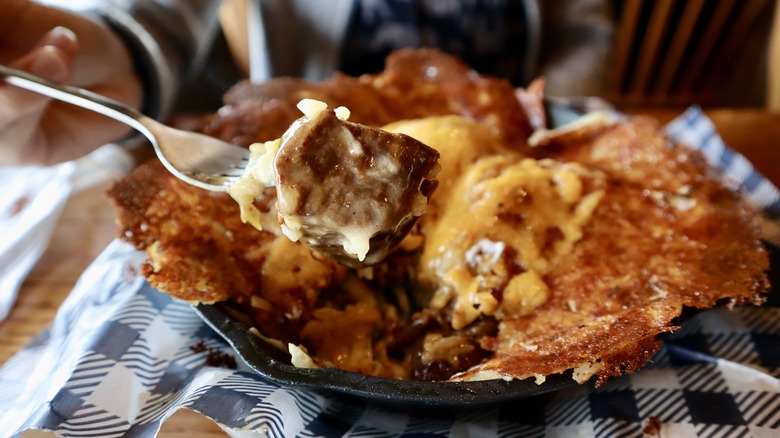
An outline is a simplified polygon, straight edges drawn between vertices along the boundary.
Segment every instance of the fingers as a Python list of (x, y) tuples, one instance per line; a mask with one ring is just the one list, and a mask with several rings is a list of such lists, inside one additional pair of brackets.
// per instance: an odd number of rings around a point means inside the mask
[(78, 44), (75, 33), (63, 27), (56, 27), (43, 36), (30, 53), (16, 60), (12, 64), (13, 68), (21, 69), (50, 80), (57, 82), (66, 82), (72, 74), (73, 65), (78, 49)]
[[(41, 38), (31, 52), (16, 60), (11, 65), (12, 67), (29, 72), (55, 82), (66, 82), (72, 74), (73, 64), (77, 51), (77, 43), (75, 34), (65, 28), (59, 27), (50, 31)], [(3, 84), (0, 88), (0, 101), (5, 107), (4, 116), (0, 121), (0, 126), (8, 126), (12, 123), (17, 125), (31, 118), (27, 117), (44, 110), (50, 99), (39, 94)]]
[[(15, 161), (30, 161), (30, 157), (36, 161), (38, 152), (45, 150), (45, 145), (38, 144), (32, 145), (32, 139), (38, 132), (42, 117), (51, 100), (42, 95), (5, 84), (0, 81), (0, 147), (8, 160)], [(74, 60), (78, 50), (78, 45), (75, 34), (66, 28), (58, 27), (45, 34), (32, 49), (32, 51), (11, 63), (12, 67), (29, 72), (55, 82), (67, 82), (72, 75)]]
[(59, 48), (72, 57), (76, 56), (78, 49), (78, 40), (76, 34), (68, 28), (63, 26), (57, 26), (45, 34), (35, 47), (38, 48), (45, 46), (53, 46)]
[(12, 66), (18, 69), (27, 71), (33, 74), (55, 82), (66, 82), (70, 75), (71, 71), (69, 59), (62, 51), (55, 47), (49, 46), (45, 46), (28, 55), (18, 62), (13, 63)]
[[(0, 61), (55, 82), (72, 84), (104, 95), (137, 108), (143, 97), (141, 83), (135, 73), (130, 56), (120, 40), (106, 25), (77, 16), (62, 16), (53, 22), (67, 23), (68, 28), (60, 27), (43, 32), (35, 19), (27, 25), (16, 23), (17, 29), (29, 35), (44, 35), (39, 38), (30, 38), (27, 43), (14, 40), (20, 50), (4, 52), (13, 56), (4, 58), (2, 32), (0, 32)], [(99, 145), (122, 137), (131, 128), (95, 113), (5, 84), (0, 78), (0, 164), (36, 162), (42, 164), (50, 164), (84, 155)]]

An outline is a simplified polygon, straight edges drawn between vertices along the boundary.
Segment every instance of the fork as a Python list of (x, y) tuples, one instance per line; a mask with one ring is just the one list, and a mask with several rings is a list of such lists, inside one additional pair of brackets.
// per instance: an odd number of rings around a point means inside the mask
[(143, 134), (151, 143), (159, 159), (170, 172), (183, 181), (206, 190), (223, 192), (243, 174), (249, 159), (249, 150), (206, 135), (176, 129), (165, 125), (119, 102), (84, 89), (68, 85), (58, 84), (32, 74), (5, 66), (0, 65), (0, 81), (96, 112), (128, 125)]

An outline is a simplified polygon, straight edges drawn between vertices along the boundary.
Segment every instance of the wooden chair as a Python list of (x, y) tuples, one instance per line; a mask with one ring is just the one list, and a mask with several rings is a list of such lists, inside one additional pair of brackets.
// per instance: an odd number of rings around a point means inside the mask
[[(766, 88), (766, 99), (753, 103), (753, 107), (764, 105), (771, 110), (780, 111), (780, 8), (775, 8), (775, 1), (765, 0), (614, 0), (617, 24), (611, 92), (605, 97), (620, 106), (682, 106), (696, 103), (704, 106), (730, 104), (721, 88), (745, 87), (730, 91), (731, 95), (750, 94), (757, 87)], [(249, 44), (258, 37), (249, 38), (248, 34), (254, 0), (224, 0), (220, 13), (220, 20), (237, 64), (247, 77), (262, 68), (262, 60), (252, 59)], [(744, 59), (743, 48), (757, 34), (763, 39), (768, 47), (766, 60), (757, 55), (748, 60), (758, 73), (748, 83), (723, 85), (723, 78), (730, 72), (733, 59)]]
[(251, 66), (249, 40), (249, 16), (251, 8), (252, 0), (223, 0), (219, 10), (219, 20), (232, 55), (235, 60), (238, 67), (245, 77), (249, 77)]
[[(743, 49), (748, 45), (753, 48), (767, 45), (769, 22), (765, 16), (771, 12), (775, 2), (766, 0), (615, 0), (618, 24), (616, 37), (613, 85), (609, 98), (619, 104), (630, 105), (687, 105), (693, 103), (706, 105), (727, 103), (728, 97), (722, 88), (724, 81), (732, 72), (732, 62), (748, 62), (755, 65), (755, 79), (737, 86), (745, 86), (744, 96), (756, 89), (755, 80), (772, 76), (763, 71), (763, 53), (749, 59)], [(730, 84), (729, 95), (741, 96)], [(776, 51), (780, 51), (780, 41), (777, 46)], [(757, 41), (756, 34), (763, 40)]]
[(767, 102), (766, 106), (769, 111), (776, 112), (780, 112), (780, 5), (777, 5), (774, 10), (772, 26), (772, 31), (770, 37), (768, 60)]

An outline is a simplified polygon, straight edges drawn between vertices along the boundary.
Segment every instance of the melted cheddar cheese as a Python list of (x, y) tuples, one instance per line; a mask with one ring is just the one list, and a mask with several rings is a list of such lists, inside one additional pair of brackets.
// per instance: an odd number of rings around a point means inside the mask
[(453, 305), (452, 328), (461, 330), (483, 314), (500, 319), (526, 315), (546, 302), (550, 292), (544, 277), (559, 256), (568, 252), (583, 235), (583, 229), (604, 193), (605, 178), (603, 174), (574, 163), (563, 163), (549, 159), (535, 160), (500, 148), (487, 129), (457, 115), (394, 123), (389, 129), (415, 136), (441, 152), (442, 172), (438, 175), (442, 185), (434, 198), (435, 210), (424, 217), (421, 226), (425, 239), (418, 274), (421, 284), (434, 291), (429, 307), (437, 310)]

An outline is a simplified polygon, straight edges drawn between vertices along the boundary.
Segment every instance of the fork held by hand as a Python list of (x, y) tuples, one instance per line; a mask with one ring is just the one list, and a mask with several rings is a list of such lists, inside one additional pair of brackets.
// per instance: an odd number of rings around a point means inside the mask
[(23, 71), (0, 65), (0, 79), (11, 85), (31, 91), (96, 112), (128, 125), (143, 134), (152, 144), (158, 157), (168, 170), (177, 177), (186, 182), (204, 189), (214, 191), (226, 191), (228, 186), (242, 175), (249, 159), (249, 150), (202, 134), (175, 129), (158, 122), (123, 104), (95, 93), (74, 86), (58, 84)]

